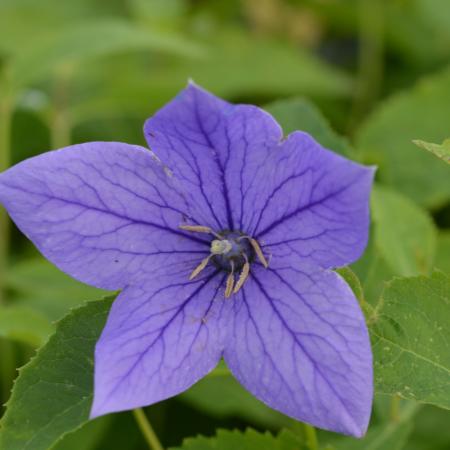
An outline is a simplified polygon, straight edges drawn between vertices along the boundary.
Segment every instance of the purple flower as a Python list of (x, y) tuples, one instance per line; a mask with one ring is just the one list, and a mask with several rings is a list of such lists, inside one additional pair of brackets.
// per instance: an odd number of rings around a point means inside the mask
[(222, 357), (240, 383), (264, 403), (292, 417), (326, 429), (356, 436), (364, 435), (370, 415), (372, 396), (372, 358), (365, 321), (350, 287), (331, 269), (356, 261), (367, 244), (369, 222), (369, 197), (374, 171), (324, 149), (306, 133), (296, 131), (283, 140), (281, 128), (269, 114), (251, 105), (232, 105), (191, 84), (145, 124), (145, 135), (153, 152), (137, 146), (120, 143), (96, 142), (76, 145), (26, 160), (0, 175), (0, 199), (17, 225), (49, 260), (76, 279), (100, 288), (121, 291), (111, 310), (95, 352), (95, 392), (91, 417), (151, 404), (181, 393), (213, 369)]

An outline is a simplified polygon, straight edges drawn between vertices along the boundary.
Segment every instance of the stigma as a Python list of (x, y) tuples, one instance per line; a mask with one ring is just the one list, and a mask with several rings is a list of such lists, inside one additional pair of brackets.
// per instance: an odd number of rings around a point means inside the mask
[(228, 273), (226, 281), (225, 292), (226, 298), (238, 293), (250, 275), (251, 264), (257, 259), (266, 269), (268, 266), (268, 262), (263, 253), (257, 240), (239, 231), (233, 231), (225, 230), (217, 232), (208, 227), (193, 225), (181, 225), (180, 229), (191, 232), (211, 234), (216, 238), (212, 240), (210, 247), (210, 254), (200, 262), (200, 263), (191, 273), (189, 279), (191, 280), (198, 276), (206, 267), (211, 262), (219, 269)]

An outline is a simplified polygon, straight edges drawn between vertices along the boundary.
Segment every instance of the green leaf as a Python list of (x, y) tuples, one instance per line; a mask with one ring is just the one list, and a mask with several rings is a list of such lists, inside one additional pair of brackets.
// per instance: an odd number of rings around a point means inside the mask
[(95, 14), (100, 12), (94, 6), (92, 0), (78, 0), (75, 2), (63, 2), (56, 0), (41, 0), (37, 2), (34, 0), (0, 0), (0, 51), (4, 51), (10, 53), (18, 52), (30, 43), (30, 36), (37, 37), (49, 32), (64, 28), (69, 23), (84, 20)]
[(348, 142), (332, 130), (331, 126), (316, 106), (308, 100), (301, 98), (293, 98), (295, 99), (282, 100), (267, 104), (264, 108), (275, 117), (282, 127), (286, 135), (297, 130), (305, 131), (312, 135), (323, 146), (343, 155), (350, 156), (353, 152)]
[(446, 139), (442, 144), (436, 144), (423, 141), (419, 140), (412, 141), (418, 146), (432, 153), (444, 161), (450, 164), (450, 139)]
[(352, 269), (358, 277), (363, 287), (365, 298), (372, 306), (376, 306), (387, 281), (393, 278), (394, 273), (381, 254), (379, 249), (375, 245), (374, 230), (372, 229), (368, 245), (362, 257), (351, 266)]
[(450, 99), (450, 69), (424, 80), (412, 89), (396, 95), (383, 103), (378, 108), (360, 129), (356, 137), (356, 147), (361, 151), (365, 161), (379, 164), (378, 178), (384, 183), (394, 187), (414, 200), (428, 207), (438, 207), (444, 204), (450, 196), (449, 172), (447, 167), (430, 154), (422, 151), (412, 143), (412, 139), (419, 137), (430, 142), (441, 142), (448, 136), (449, 130), (448, 120)]
[(375, 244), (381, 254), (395, 274), (406, 276), (422, 274), (427, 274), (432, 268), (436, 245), (436, 229), (430, 216), (412, 201), (396, 192), (381, 186), (376, 186), (373, 191), (372, 202), (372, 210), (375, 227)]
[(0, 306), (0, 337), (4, 337), (20, 341), (37, 347), (44, 343), (49, 335), (53, 331), (53, 327), (49, 320), (42, 314), (30, 308), (12, 305), (14, 306)]
[(242, 387), (230, 373), (222, 372), (225, 375), (215, 375), (215, 370), (212, 374), (204, 378), (181, 395), (180, 398), (195, 407), (211, 415), (222, 418), (231, 416), (240, 417), (252, 423), (272, 427), (286, 425), (289, 419), (285, 416), (268, 407), (258, 400)]
[[(98, 74), (88, 68), (91, 78), (96, 81), (95, 91), (88, 97), (75, 98), (71, 108), (71, 116), (77, 124), (92, 118), (128, 113), (140, 114), (145, 117), (163, 105), (185, 86), (189, 78), (219, 96), (232, 100), (246, 101), (259, 96), (264, 99), (304, 93), (311, 96), (324, 97), (348, 96), (351, 91), (352, 80), (345, 73), (326, 63), (308, 51), (281, 43), (275, 39), (259, 38), (253, 34), (243, 32), (238, 29), (227, 29), (209, 34), (203, 38), (207, 49), (205, 57), (200, 61), (168, 57), (144, 71), (141, 67), (116, 59), (107, 61), (106, 69), (102, 66)], [(108, 75), (114, 73), (114, 78)]]
[(114, 19), (97, 19), (76, 24), (46, 35), (41, 39), (32, 40), (24, 49), (13, 58), (10, 65), (10, 76), (16, 88), (24, 86), (53, 74), (59, 68), (63, 66), (79, 64), (89, 59), (97, 58), (114, 53), (144, 50), (179, 54), (196, 58), (202, 54), (202, 49), (185, 38), (171, 34), (153, 31), (138, 27), (124, 20)]
[(69, 309), (78, 305), (91, 298), (99, 298), (108, 294), (107, 291), (100, 290), (78, 282), (62, 272), (42, 257), (38, 258), (34, 258), (12, 265), (6, 274), (5, 282), (7, 287), (11, 292), (11, 299), (14, 304), (30, 308), (37, 311), (45, 316), (51, 321), (59, 319), (67, 313)]
[(20, 372), (13, 389), (12, 395), (7, 405), (7, 411), (1, 421), (0, 450), (21, 450), (25, 448), (36, 450), (46, 450), (53, 445), (65, 434), (76, 429), (87, 421), (92, 400), (93, 390), (93, 363), (94, 348), (105, 322), (113, 297), (101, 301), (91, 302), (73, 311), (58, 324), (55, 333), (30, 362)]
[(450, 428), (448, 425), (450, 422), (450, 412), (442, 409), (431, 406), (423, 407), (415, 419), (415, 424), (413, 433), (407, 445), (407, 450), (448, 450), (450, 442)]
[(411, 420), (413, 415), (417, 409), (416, 405), (409, 405), (408, 411), (403, 414), (398, 421), (392, 421), (385, 424), (378, 424), (369, 428), (368, 432), (364, 438), (358, 440), (345, 438), (334, 444), (334, 450), (400, 450), (404, 447), (413, 428), (413, 425)]
[(387, 36), (390, 46), (394, 46), (402, 52), (402, 56), (407, 56), (413, 65), (431, 65), (436, 61), (447, 61), (450, 54), (450, 33), (448, 25), (450, 18), (450, 8), (447, 0), (409, 0), (405, 1), (389, 1), (384, 4), (385, 9)]
[(412, 399), (450, 409), (450, 329), (448, 325), (450, 321), (450, 278), (442, 272), (434, 272), (430, 278), (422, 276), (394, 280), (386, 288), (372, 318), (369, 321), (373, 344), (376, 392), (392, 395), (396, 394), (404, 398)]
[(222, 430), (218, 430), (215, 437), (209, 438), (201, 436), (194, 438), (185, 439), (181, 447), (172, 448), (171, 450), (264, 450), (304, 450), (305, 448), (298, 437), (288, 430), (284, 430), (276, 437), (267, 432), (261, 433), (248, 428), (245, 432)]

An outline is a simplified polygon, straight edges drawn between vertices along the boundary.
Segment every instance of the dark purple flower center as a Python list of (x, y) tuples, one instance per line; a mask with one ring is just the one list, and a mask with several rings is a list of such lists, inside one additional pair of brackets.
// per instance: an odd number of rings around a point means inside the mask
[(229, 273), (233, 272), (233, 265), (234, 267), (234, 272), (240, 272), (244, 266), (246, 262), (252, 263), (255, 258), (255, 251), (243, 232), (225, 230), (218, 233), (222, 240), (230, 244), (230, 249), (225, 253), (212, 255), (211, 260), (216, 267)]

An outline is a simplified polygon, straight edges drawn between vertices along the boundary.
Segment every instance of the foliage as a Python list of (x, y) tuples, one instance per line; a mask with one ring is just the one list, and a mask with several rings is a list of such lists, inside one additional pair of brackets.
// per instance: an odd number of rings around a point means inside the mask
[(436, 144), (423, 141), (419, 140), (412, 141), (418, 146), (424, 149), (429, 151), (435, 155), (439, 158), (450, 164), (450, 139), (446, 139), (442, 144)]
[[(145, 409), (165, 447), (175, 450), (272, 450), (447, 450), (450, 446), (449, 422), (450, 220), (449, 124), (450, 106), (450, 3), (446, 0), (355, 0), (341, 1), (257, 0), (198, 2), (191, 0), (78, 0), (70, 3), (57, 0), (0, 0), (0, 169), (49, 149), (89, 140), (115, 140), (143, 144), (142, 124), (153, 112), (175, 95), (191, 78), (227, 100), (263, 105), (281, 124), (286, 135), (298, 129), (309, 132), (322, 145), (360, 163), (378, 166), (371, 207), (372, 223), (369, 244), (362, 258), (350, 266), (336, 269), (353, 290), (365, 314), (373, 345), (376, 395), (372, 419), (367, 435), (360, 440), (319, 431), (317, 447), (307, 428), (260, 403), (237, 383), (223, 364), (181, 396)], [(4, 213), (0, 210), (0, 404), (6, 403), (0, 423), (0, 450), (142, 449), (146, 444), (129, 412), (88, 421), (92, 392), (93, 352), (113, 299), (97, 300), (107, 293), (76, 282), (36, 254), (30, 243), (13, 226), (7, 231)], [(15, 368), (22, 366), (10, 394)]]

